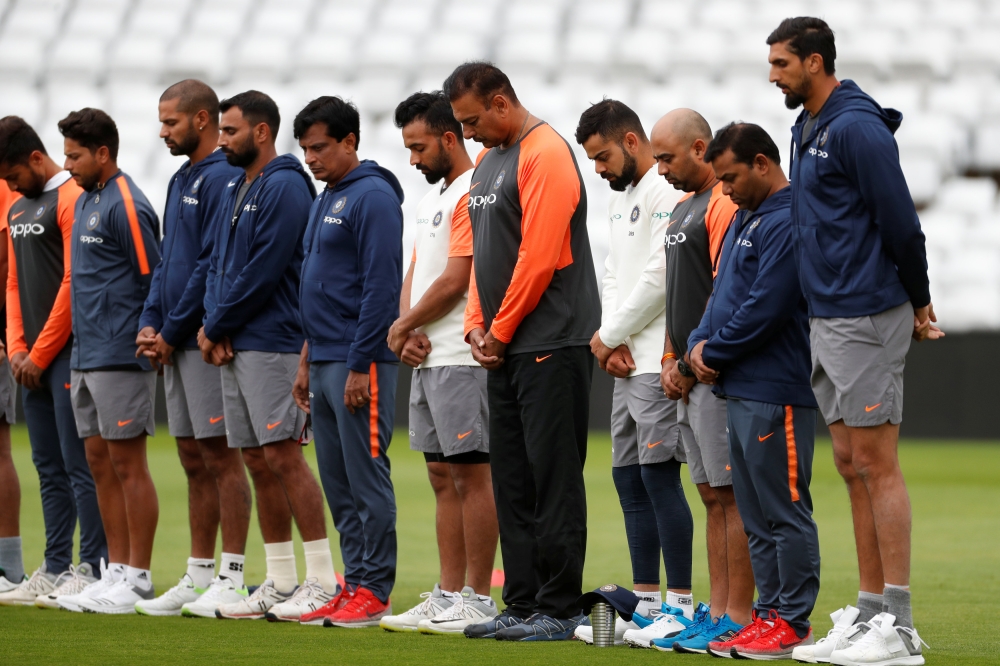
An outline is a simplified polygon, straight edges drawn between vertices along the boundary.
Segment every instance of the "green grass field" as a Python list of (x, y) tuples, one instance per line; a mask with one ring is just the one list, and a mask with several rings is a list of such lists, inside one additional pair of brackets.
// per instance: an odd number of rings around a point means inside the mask
[[(0, 607), (0, 664), (233, 663), (497, 663), (650, 663), (704, 661), (710, 658), (626, 649), (597, 649), (573, 642), (558, 644), (510, 644), (445, 637), (389, 634), (377, 629), (351, 630), (240, 622), (130, 616), (105, 617), (35, 609)], [(913, 590), (917, 625), (931, 649), (926, 652), (929, 664), (1000, 664), (1000, 645), (994, 625), (1000, 615), (1000, 528), (1000, 446), (980, 443), (905, 442), (900, 452), (913, 503)], [(411, 606), (437, 579), (433, 500), (421, 455), (409, 452), (404, 438), (397, 438), (390, 452), (398, 502), (399, 570), (392, 601), (397, 613)], [(831, 626), (827, 613), (856, 599), (857, 577), (847, 496), (833, 466), (828, 442), (818, 445), (812, 488), (822, 550), (822, 587), (813, 620), (819, 636)], [(630, 568), (622, 518), (610, 475), (610, 440), (604, 433), (592, 435), (587, 470), (589, 541), (584, 585), (587, 590), (609, 582), (630, 584)], [(150, 467), (158, 490), (161, 510), (152, 567), (155, 585), (162, 593), (183, 573), (189, 544), (185, 481), (165, 427), (149, 448)], [(21, 480), (23, 497), (21, 519), (26, 568), (33, 569), (42, 561), (44, 542), (39, 493), (24, 427), (14, 428), (14, 456)], [(708, 588), (704, 544), (704, 515), (692, 485), (685, 484), (695, 517), (694, 587), (696, 599), (707, 599)], [(260, 582), (265, 570), (262, 544), (254, 517), (247, 551), (246, 574), (248, 583)], [(305, 574), (299, 545), (299, 573)], [(315, 464), (311, 446), (306, 455)]]

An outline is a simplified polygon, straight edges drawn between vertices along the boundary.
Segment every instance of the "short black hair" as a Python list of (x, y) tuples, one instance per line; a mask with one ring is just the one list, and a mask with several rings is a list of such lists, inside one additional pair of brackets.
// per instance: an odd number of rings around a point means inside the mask
[(92, 152), (96, 152), (101, 146), (107, 146), (111, 160), (117, 160), (119, 145), (119, 134), (114, 120), (104, 111), (88, 107), (77, 111), (73, 111), (58, 123), (58, 129), (64, 137), (75, 141)]
[(785, 18), (779, 25), (768, 37), (766, 41), (768, 45), (787, 41), (789, 51), (803, 59), (815, 53), (822, 57), (826, 74), (831, 76), (835, 71), (836, 49), (835, 45), (834, 32), (824, 20), (812, 17)]
[(22, 165), (27, 163), (31, 153), (37, 150), (43, 154), (47, 154), (45, 147), (35, 130), (21, 117), (12, 115), (0, 119), (0, 164), (15, 165)]
[(254, 90), (249, 90), (225, 99), (220, 102), (220, 112), (224, 113), (234, 107), (239, 108), (243, 116), (253, 126), (263, 123), (267, 124), (271, 132), (272, 138), (276, 138), (280, 124), (280, 116), (278, 107), (272, 98), (264, 93)]
[(327, 135), (341, 142), (350, 134), (355, 134), (355, 150), (360, 146), (360, 118), (358, 110), (354, 104), (336, 96), (322, 96), (311, 101), (297, 114), (293, 122), (293, 134), (295, 139), (301, 138), (311, 126), (317, 123), (325, 123), (327, 127)]
[(640, 120), (638, 116), (630, 107), (619, 101), (612, 99), (604, 98), (603, 100), (592, 105), (581, 115), (575, 135), (577, 142), (582, 145), (586, 141), (594, 134), (599, 134), (603, 139), (622, 143), (626, 133), (632, 132), (643, 141), (648, 141)]
[(728, 150), (732, 151), (736, 162), (752, 165), (756, 156), (760, 153), (775, 164), (780, 166), (780, 155), (777, 146), (765, 130), (756, 124), (740, 122), (733, 122), (718, 130), (707, 148), (703, 159), (706, 163), (710, 163)]
[(183, 113), (193, 115), (204, 109), (208, 114), (212, 122), (217, 123), (220, 115), (220, 103), (217, 95), (211, 87), (200, 80), (192, 79), (186, 79), (169, 86), (161, 95), (159, 102), (178, 99), (178, 110)]
[(507, 75), (493, 64), (486, 61), (470, 61), (459, 65), (445, 81), (443, 85), (443, 91), (451, 102), (470, 92), (483, 100), (484, 104), (489, 105), (490, 101), (495, 95), (500, 94), (507, 96), (513, 104), (519, 104), (518, 99)]
[(442, 91), (432, 92), (418, 92), (411, 95), (397, 106), (394, 113), (394, 124), (400, 129), (417, 120), (422, 120), (427, 124), (428, 128), (438, 136), (442, 136), (445, 132), (451, 132), (462, 139), (462, 126), (455, 118), (448, 99)]

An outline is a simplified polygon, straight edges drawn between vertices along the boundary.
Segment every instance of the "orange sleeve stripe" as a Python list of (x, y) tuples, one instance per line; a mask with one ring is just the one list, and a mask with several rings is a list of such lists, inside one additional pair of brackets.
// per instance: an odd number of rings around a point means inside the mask
[[(19, 295), (16, 262), (13, 247), (13, 243), (8, 232), (6, 241), (8, 249), (8, 273), (6, 287), (6, 314), (7, 354), (11, 357), (18, 353), (27, 353), (28, 349), (23, 330), (23, 321)], [(6, 220), (6, 211), (3, 216)]]
[(494, 337), (506, 343), (510, 342), (522, 320), (535, 309), (556, 271), (573, 263), (570, 224), (581, 199), (581, 184), (569, 146), (548, 124), (531, 131), (521, 142), (518, 169), (518, 184), (522, 215), (521, 229), (522, 239), (511, 281), (491, 328)]
[(47, 368), (65, 346), (72, 332), (72, 314), (70, 282), (71, 278), (72, 230), (73, 227), (76, 201), (83, 191), (71, 178), (58, 189), (57, 220), (63, 239), (64, 271), (62, 280), (50, 313), (29, 355), (32, 361), (41, 368)]
[(485, 324), (481, 309), (476, 279), (474, 260), (473, 262), (468, 290), (468, 297), (465, 312), (463, 337), (467, 339), (470, 332), (477, 328), (484, 328)]
[(372, 458), (378, 458), (380, 454), (378, 411), (378, 402), (379, 396), (377, 370), (376, 364), (373, 362), (370, 366), (370, 395), (371, 399), (369, 404), (370, 418), (370, 446)]
[(473, 237), (468, 207), (469, 196), (467, 192), (460, 199), (453, 212), (448, 257), (468, 257), (473, 255)]
[(709, 236), (710, 260), (713, 267), (713, 279), (717, 271), (717, 260), (720, 253), (724, 239), (735, 214), (738, 210), (738, 206), (727, 196), (722, 194), (722, 184), (718, 183), (713, 189), (706, 214), (706, 225)]
[(130, 229), (137, 255), (141, 275), (149, 275), (150, 269), (144, 243), (134, 202), (129, 186), (124, 175), (117, 179), (125, 207)]
[(794, 432), (793, 409), (792, 405), (786, 405), (784, 409), (785, 413), (784, 425), (785, 429), (785, 437), (787, 453), (788, 481), (792, 503), (800, 499), (797, 487), (797, 451)]

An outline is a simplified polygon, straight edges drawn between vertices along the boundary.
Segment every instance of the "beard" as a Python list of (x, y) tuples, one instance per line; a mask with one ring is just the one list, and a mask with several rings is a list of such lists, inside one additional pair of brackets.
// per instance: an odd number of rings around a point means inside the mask
[(243, 168), (249, 166), (255, 162), (259, 156), (260, 150), (253, 141), (252, 136), (248, 136), (246, 140), (238, 149), (234, 149), (226, 147), (220, 148), (226, 157), (227, 162), (232, 166)]
[(807, 76), (803, 76), (796, 89), (790, 89), (790, 92), (785, 95), (785, 104), (788, 109), (795, 109), (803, 105), (811, 91), (811, 80)]
[(605, 176), (601, 176), (610, 181), (609, 185), (612, 190), (618, 192), (622, 192), (626, 190), (631, 183), (635, 180), (637, 173), (637, 161), (622, 147), (624, 159), (622, 169), (620, 174), (612, 174), (615, 180), (610, 180)]
[(442, 180), (452, 170), (453, 165), (444, 153), (439, 140), (439, 147), (442, 151), (435, 159), (430, 161), (427, 165), (422, 165), (423, 168), (419, 169), (429, 184), (434, 184)]
[(43, 174), (32, 173), (32, 181), (29, 187), (20, 191), (21, 195), (28, 199), (35, 199), (43, 194), (46, 180)]
[(182, 155), (189, 156), (197, 149), (200, 142), (199, 136), (192, 125), (187, 134), (178, 141), (173, 147), (169, 147), (171, 155), (177, 156)]

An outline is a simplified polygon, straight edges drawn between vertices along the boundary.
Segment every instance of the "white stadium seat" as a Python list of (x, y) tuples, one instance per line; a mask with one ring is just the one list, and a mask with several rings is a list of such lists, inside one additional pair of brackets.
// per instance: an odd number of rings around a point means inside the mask
[(106, 53), (107, 45), (104, 40), (93, 37), (78, 37), (73, 34), (64, 39), (58, 40), (52, 49), (49, 61), (49, 74), (50, 80), (58, 81), (83, 82), (96, 83), (97, 79), (106, 70)]
[(41, 71), (44, 64), (45, 46), (43, 40), (27, 37), (16, 36), (0, 39), (0, 79), (5, 85), (9, 83), (34, 84)]

